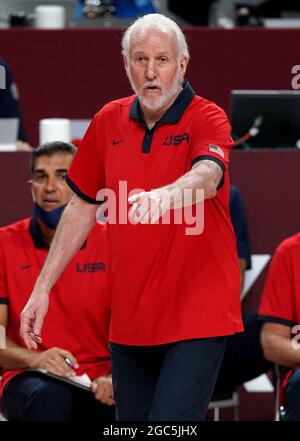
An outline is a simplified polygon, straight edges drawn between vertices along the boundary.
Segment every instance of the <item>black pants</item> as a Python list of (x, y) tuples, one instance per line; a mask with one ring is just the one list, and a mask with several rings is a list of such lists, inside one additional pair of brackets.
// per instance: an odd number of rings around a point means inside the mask
[(236, 389), (236, 387), (272, 369), (273, 364), (264, 358), (262, 348), (260, 342), (260, 336), (262, 323), (258, 318), (257, 313), (243, 313), (244, 332), (232, 335), (227, 338), (227, 344), (224, 356), (221, 365), (213, 397), (215, 399), (220, 398)]
[(148, 421), (197, 421), (204, 420), (214, 387), (226, 345), (226, 337), (216, 337), (218, 338), (196, 339), (155, 346), (129, 346), (110, 343), (111, 353), (114, 391), (116, 403), (117, 419), (123, 421)]
[(4, 389), (1, 405), (4, 416), (10, 421), (99, 421), (114, 421), (115, 417), (115, 407), (106, 405), (96, 400), (93, 393), (42, 375), (43, 374), (28, 372), (17, 376), (10, 380)]

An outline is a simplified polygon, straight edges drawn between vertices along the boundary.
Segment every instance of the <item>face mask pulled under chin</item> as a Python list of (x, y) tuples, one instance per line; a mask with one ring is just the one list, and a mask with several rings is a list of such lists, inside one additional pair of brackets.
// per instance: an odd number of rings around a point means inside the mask
[(49, 211), (45, 210), (36, 203), (34, 203), (33, 208), (32, 216), (34, 219), (38, 219), (45, 223), (45, 225), (51, 229), (56, 229), (60, 220), (62, 214), (66, 206), (66, 205), (61, 206)]

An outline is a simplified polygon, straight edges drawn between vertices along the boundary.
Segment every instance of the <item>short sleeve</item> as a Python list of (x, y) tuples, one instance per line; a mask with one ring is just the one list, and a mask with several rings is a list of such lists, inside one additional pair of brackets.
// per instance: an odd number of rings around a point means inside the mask
[(231, 127), (227, 117), (224, 111), (213, 103), (211, 103), (204, 114), (199, 119), (199, 121), (195, 120), (195, 124), (193, 132), (191, 155), (191, 167), (197, 162), (204, 159), (210, 159), (218, 163), (224, 172), (228, 166), (229, 160), (229, 154), (234, 142), (231, 137)]
[(90, 203), (98, 204), (102, 201), (97, 201), (97, 193), (105, 187), (105, 147), (104, 135), (105, 129), (104, 118), (100, 111), (93, 119), (88, 128), (81, 142), (78, 150), (73, 160), (70, 168), (66, 177), (66, 182), (77, 195), (84, 200)]
[(265, 321), (274, 322), (289, 326), (293, 326), (296, 322), (294, 303), (294, 291), (292, 267), (291, 259), (288, 248), (284, 245), (280, 245), (273, 257), (268, 273), (263, 293), (259, 310), (260, 318)]
[[(0, 243), (0, 305), (3, 304), (8, 304), (9, 302), (8, 295), (7, 282), (6, 273), (6, 269), (3, 251)], [(0, 237), (0, 242), (1, 240), (1, 235)]]

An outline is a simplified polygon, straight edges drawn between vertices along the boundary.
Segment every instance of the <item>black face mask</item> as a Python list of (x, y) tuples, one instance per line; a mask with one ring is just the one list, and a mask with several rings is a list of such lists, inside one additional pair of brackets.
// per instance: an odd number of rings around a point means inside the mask
[(66, 206), (66, 205), (61, 206), (49, 211), (45, 210), (36, 203), (35, 204), (34, 202), (32, 215), (33, 219), (38, 219), (44, 222), (46, 226), (47, 226), (51, 229), (55, 230), (57, 227), (60, 220), (62, 214)]

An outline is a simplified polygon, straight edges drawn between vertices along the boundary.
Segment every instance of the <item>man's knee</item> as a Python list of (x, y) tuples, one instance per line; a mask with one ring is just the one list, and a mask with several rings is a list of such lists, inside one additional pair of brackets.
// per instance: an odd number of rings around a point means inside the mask
[(69, 419), (72, 408), (72, 396), (71, 392), (67, 386), (59, 383), (39, 376), (34, 376), (25, 374), (13, 378), (5, 387), (1, 403), (6, 418), (12, 421), (47, 420), (65, 420)]
[(39, 384), (39, 386), (33, 389), (27, 400), (26, 407), (25, 419), (36, 420), (68, 420), (70, 417), (72, 409), (72, 394), (69, 388), (62, 384), (54, 382), (44, 382)]

